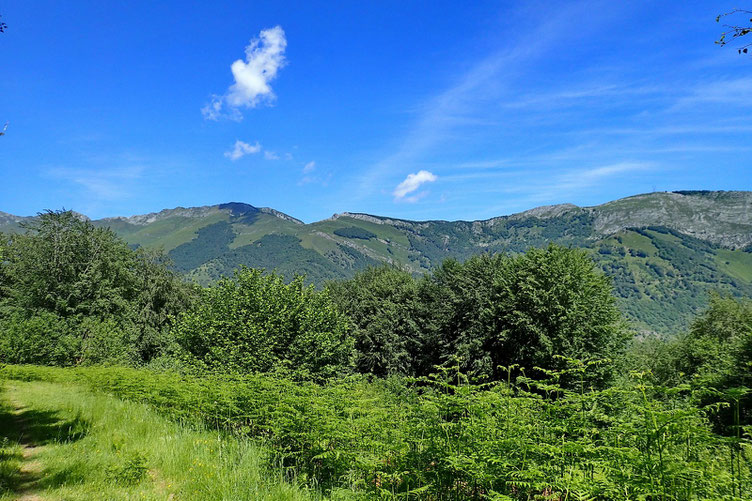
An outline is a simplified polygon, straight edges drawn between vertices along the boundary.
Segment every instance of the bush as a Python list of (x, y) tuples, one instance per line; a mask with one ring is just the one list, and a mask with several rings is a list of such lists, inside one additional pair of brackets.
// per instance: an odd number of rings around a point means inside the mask
[(327, 379), (350, 368), (353, 344), (346, 318), (337, 310), (326, 292), (318, 292), (311, 286), (305, 287), (301, 276), (287, 284), (276, 274), (264, 275), (262, 270), (240, 268), (231, 279), (224, 279), (214, 286), (204, 289), (195, 305), (178, 318), (174, 331), (177, 340), (189, 355), (189, 362), (195, 366), (221, 372), (241, 373), (274, 371), (291, 374), (300, 379)]
[(41, 311), (31, 316), (16, 311), (0, 320), (0, 362), (7, 363), (69, 366), (73, 365), (114, 364), (133, 365), (136, 354), (128, 332), (122, 330), (114, 320), (99, 320), (88, 317), (66, 319), (49, 312)]
[(64, 319), (52, 313), (42, 311), (36, 315), (29, 317), (19, 312), (15, 312), (0, 319), (0, 362), (16, 364), (62, 365), (73, 365), (80, 352), (80, 340), (76, 338), (68, 322)]

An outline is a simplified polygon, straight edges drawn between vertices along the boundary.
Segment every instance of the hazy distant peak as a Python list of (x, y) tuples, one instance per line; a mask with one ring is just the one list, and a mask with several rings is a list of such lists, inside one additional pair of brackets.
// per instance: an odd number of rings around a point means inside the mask
[(302, 225), (306, 223), (300, 220), (282, 212), (272, 208), (266, 207), (262, 207), (257, 209), (263, 213), (269, 214), (284, 220), (298, 224)]
[(541, 206), (518, 213), (509, 217), (516, 218), (535, 217), (541, 219), (546, 219), (558, 217), (573, 210), (579, 210), (580, 208), (576, 205), (569, 203), (562, 203), (564, 204), (547, 205)]
[(7, 213), (0, 211), (0, 224), (6, 224), (20, 222), (27, 218)]
[(172, 209), (164, 209), (158, 212), (132, 216), (128, 217), (121, 217), (103, 218), (101, 221), (105, 222), (110, 221), (117, 221), (135, 225), (144, 226), (166, 218), (180, 216), (180, 217), (199, 218), (207, 215), (214, 210), (216, 206), (206, 206), (185, 208), (180, 206)]

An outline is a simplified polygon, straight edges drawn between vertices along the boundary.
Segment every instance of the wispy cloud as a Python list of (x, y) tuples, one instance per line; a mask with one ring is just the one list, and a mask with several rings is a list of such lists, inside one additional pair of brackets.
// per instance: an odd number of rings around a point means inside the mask
[(407, 195), (416, 191), (425, 183), (435, 182), (438, 178), (437, 176), (425, 169), (413, 174), (409, 174), (394, 190), (393, 195), (396, 202), (402, 200), (410, 202), (416, 202), (425, 196), (425, 192), (414, 195), (410, 197), (406, 197)]
[[(569, 31), (567, 20), (574, 16), (580, 15), (593, 6), (578, 5), (563, 7), (537, 25), (526, 31), (525, 36), (491, 53), (478, 61), (456, 79), (449, 87), (424, 101), (417, 109), (415, 119), (393, 151), (371, 165), (361, 176), (357, 193), (361, 197), (365, 197), (382, 188), (385, 180), (406, 169), (415, 169), (426, 156), (433, 155), (437, 150), (471, 136), (479, 128), (505, 128), (510, 124), (498, 111), (512, 82), (524, 72), (523, 68), (543, 55)], [(467, 135), (459, 132), (465, 129), (472, 132)]]
[(236, 140), (233, 149), (224, 153), (225, 157), (233, 161), (236, 161), (245, 156), (250, 154), (254, 154), (259, 153), (262, 149), (261, 145), (257, 142), (253, 145), (247, 143), (240, 140)]
[(637, 162), (621, 162), (615, 164), (600, 166), (572, 171), (560, 175), (555, 177), (555, 181), (550, 187), (551, 189), (560, 190), (565, 193), (592, 187), (604, 179), (622, 174), (631, 173), (641, 171), (649, 171), (654, 170), (658, 167), (653, 163)]
[(275, 152), (267, 150), (265, 150), (264, 153), (264, 158), (267, 160), (279, 160), (279, 155)]
[(254, 38), (245, 49), (246, 56), (245, 61), (239, 59), (232, 63), (231, 70), (235, 83), (231, 85), (225, 94), (212, 96), (211, 101), (202, 108), (202, 115), (209, 120), (218, 120), (221, 116), (237, 120), (242, 119), (241, 108), (253, 108), (262, 103), (269, 103), (276, 98), (270, 84), (276, 77), (278, 72), (286, 63), (284, 54), (286, 49), (287, 43), (284, 31), (279, 25), (272, 28), (261, 31), (258, 38)]
[(313, 184), (328, 187), (334, 176), (332, 172), (327, 170), (326, 168), (322, 171), (315, 161), (310, 161), (304, 165), (301, 170), (302, 175), (297, 184), (301, 186)]
[(752, 78), (746, 77), (744, 78), (720, 79), (710, 82), (702, 82), (691, 88), (686, 96), (679, 98), (671, 109), (671, 111), (675, 111), (695, 107), (706, 104), (713, 105), (725, 104), (749, 108), (752, 104)]
[(140, 165), (108, 169), (94, 168), (78, 168), (58, 167), (47, 170), (46, 175), (59, 180), (83, 187), (88, 196), (100, 201), (113, 201), (125, 199), (131, 196), (133, 184), (140, 180), (143, 176), (146, 167)]

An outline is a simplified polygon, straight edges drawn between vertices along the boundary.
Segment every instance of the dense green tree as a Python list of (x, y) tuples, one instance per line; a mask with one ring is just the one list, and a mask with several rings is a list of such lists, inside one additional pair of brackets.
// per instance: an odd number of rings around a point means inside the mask
[(426, 374), (431, 372), (434, 366), (459, 357), (464, 369), (475, 376), (490, 377), (494, 371), (486, 344), (495, 331), (495, 320), (492, 313), (493, 285), (505, 262), (508, 258), (504, 255), (483, 254), (472, 257), (463, 263), (453, 259), (446, 260), (431, 274), (424, 277), (420, 284), (420, 300), (419, 313), (422, 328), (421, 341), (422, 350), (418, 359), (420, 372)]
[(28, 311), (42, 310), (54, 313), (62, 317), (79, 316), (122, 316), (126, 313), (129, 301), (136, 293), (131, 274), (132, 252), (110, 229), (98, 228), (71, 211), (46, 212), (26, 227), (27, 233), (13, 236), (10, 242), (4, 270), (8, 284), (8, 305)]
[[(5, 327), (1, 329), (3, 336), (21, 335), (38, 325), (50, 326), (54, 321), (60, 325), (61, 337), (52, 336), (49, 341), (60, 344), (49, 363), (60, 363), (61, 346), (66, 345), (68, 364), (101, 361), (106, 358), (119, 362), (127, 360), (136, 363), (149, 361), (168, 342), (167, 329), (170, 317), (183, 309), (190, 299), (190, 289), (168, 268), (168, 264), (160, 253), (132, 249), (108, 228), (97, 228), (84, 218), (70, 211), (47, 211), (25, 226), (26, 232), (0, 238), (0, 321)], [(14, 339), (3, 346), (18, 346), (23, 339)], [(104, 356), (103, 347), (111, 347), (111, 355)], [(2, 357), (12, 360), (15, 355), (7, 351)], [(108, 329), (111, 333), (111, 340), (102, 338)], [(41, 323), (32, 319), (41, 315), (46, 319)]]
[(503, 376), (499, 366), (517, 365), (528, 368), (558, 369), (563, 367), (559, 356), (583, 359), (599, 359), (615, 355), (625, 342), (626, 332), (611, 292), (611, 285), (584, 251), (552, 245), (544, 249), (532, 249), (517, 256), (483, 255), (475, 257), (462, 264), (452, 261), (445, 262), (423, 285), (422, 296), (427, 299), (424, 306), (429, 332), (423, 339), (437, 347), (441, 363), (457, 356), (469, 374), (484, 379), (497, 379)]
[(395, 266), (384, 265), (379, 267), (372, 267), (356, 274), (351, 280), (329, 283), (326, 288), (339, 309), (349, 316), (351, 321), (356, 351), (356, 367), (358, 371), (383, 376), (394, 374), (412, 374), (414, 367), (412, 358), (418, 352), (419, 328), (416, 322), (417, 283), (410, 273)]
[(627, 336), (619, 311), (616, 307), (609, 278), (599, 271), (585, 251), (552, 245), (545, 249), (531, 249), (526, 253), (512, 258), (505, 263), (504, 271), (498, 275), (494, 283), (493, 315), (496, 320), (497, 331), (491, 342), (494, 366), (518, 363), (526, 367), (559, 368), (555, 355), (581, 359), (600, 359), (613, 356), (624, 346)]
[(734, 426), (738, 424), (747, 425), (752, 424), (752, 335), (752, 301), (748, 299), (740, 299), (716, 294), (711, 297), (709, 307), (695, 319), (688, 333), (676, 342), (674, 363), (676, 372), (683, 373), (692, 378), (697, 387), (708, 389), (702, 401), (705, 405), (723, 402), (716, 417), (718, 427), (726, 433), (735, 434)]
[(303, 379), (326, 379), (350, 368), (353, 347), (347, 320), (337, 309), (326, 291), (318, 292), (311, 286), (306, 287), (301, 276), (287, 284), (276, 274), (264, 275), (262, 270), (239, 268), (232, 279), (223, 279), (215, 285), (202, 290), (199, 300), (177, 320), (175, 331), (177, 339), (188, 355), (188, 361), (198, 367), (216, 371), (241, 373), (278, 371)]

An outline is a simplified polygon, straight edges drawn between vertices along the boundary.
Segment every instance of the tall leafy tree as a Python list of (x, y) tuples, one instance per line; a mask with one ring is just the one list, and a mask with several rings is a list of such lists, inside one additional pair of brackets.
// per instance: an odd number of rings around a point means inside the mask
[(564, 368), (560, 356), (583, 359), (599, 359), (614, 355), (624, 344), (627, 335), (613, 296), (609, 280), (596, 267), (585, 251), (552, 245), (544, 249), (532, 249), (518, 256), (484, 255), (475, 257), (462, 264), (452, 261), (445, 262), (423, 285), (424, 309), (430, 331), (425, 337), (427, 344), (435, 346), (441, 363), (457, 356), (465, 370), (482, 379), (500, 379), (504, 373), (499, 366), (518, 365), (530, 369), (537, 367), (553, 370)]
[[(125, 356), (121, 353), (111, 354), (118, 361), (144, 362), (152, 358), (167, 341), (165, 333), (170, 316), (179, 312), (189, 300), (189, 289), (175, 274), (168, 270), (164, 257), (158, 254), (132, 250), (108, 228), (98, 228), (85, 218), (70, 211), (47, 211), (25, 226), (26, 233), (4, 236), (0, 245), (0, 320), (19, 329), (4, 328), (7, 336), (16, 331), (20, 337), (29, 337), (22, 332), (31, 332), (22, 324), (36, 316), (47, 315), (46, 327), (56, 317), (62, 331), (70, 334), (56, 343), (67, 346), (68, 363), (81, 363), (91, 358), (87, 354), (99, 353), (94, 359), (102, 359), (102, 346), (112, 346), (112, 350), (128, 351)], [(117, 344), (109, 342), (117, 337)]]
[(462, 361), (464, 370), (476, 376), (488, 377), (494, 372), (493, 363), (487, 351), (488, 339), (495, 330), (492, 310), (494, 281), (503, 268), (507, 256), (501, 255), (482, 254), (473, 257), (462, 263), (453, 259), (447, 259), (431, 274), (424, 277), (420, 284), (420, 299), (421, 351), (417, 359), (419, 365), (418, 372), (425, 374), (432, 372), (434, 366), (456, 358)]
[(562, 368), (555, 355), (583, 359), (599, 359), (613, 356), (622, 348), (627, 338), (620, 312), (617, 308), (609, 279), (594, 264), (585, 251), (550, 244), (546, 249), (534, 249), (505, 261), (503, 270), (494, 281), (493, 315), (496, 331), (490, 340), (491, 345), (490, 354), (495, 366), (517, 363), (527, 367)]
[(410, 273), (395, 266), (384, 265), (379, 267), (372, 267), (358, 273), (349, 281), (328, 283), (327, 289), (337, 305), (350, 319), (356, 348), (356, 368), (361, 372), (384, 376), (395, 374), (412, 374), (414, 370), (413, 358), (419, 350), (418, 342), (420, 337), (416, 314), (417, 283)]

